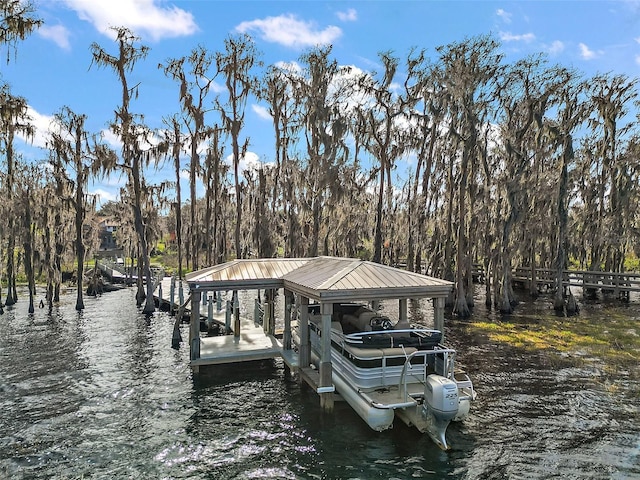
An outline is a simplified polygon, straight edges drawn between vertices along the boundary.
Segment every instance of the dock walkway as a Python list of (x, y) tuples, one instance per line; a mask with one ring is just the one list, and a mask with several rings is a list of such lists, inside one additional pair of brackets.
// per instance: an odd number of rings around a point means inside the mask
[[(199, 357), (191, 360), (192, 367), (197, 367), (276, 358), (282, 358), (290, 369), (296, 369), (298, 365), (298, 357), (295, 351), (284, 348), (282, 341), (275, 335), (265, 333), (264, 328), (254, 320), (241, 315), (239, 335), (233, 335), (232, 329), (229, 335), (219, 335), (211, 336), (199, 335), (197, 339), (199, 343)], [(171, 311), (178, 311), (181, 306), (178, 292), (179, 284), (174, 284), (173, 299), (171, 299), (172, 277), (165, 277), (159, 284), (154, 293), (160, 308)], [(226, 311), (227, 303), (222, 301), (222, 310), (218, 310), (214, 302), (211, 309), (208, 302), (203, 302), (200, 306), (200, 319), (202, 323), (212, 322), (224, 326), (229, 322), (229, 316)], [(185, 281), (183, 285), (183, 304), (185, 317), (190, 313), (188, 286)]]
[[(207, 337), (202, 335), (199, 339), (200, 343), (200, 357), (191, 361), (193, 366), (213, 365), (276, 358), (282, 356), (282, 344), (275, 336), (266, 334), (261, 326), (257, 326), (253, 320), (240, 317), (240, 335), (223, 335)], [(214, 321), (225, 324), (225, 311), (214, 313)]]

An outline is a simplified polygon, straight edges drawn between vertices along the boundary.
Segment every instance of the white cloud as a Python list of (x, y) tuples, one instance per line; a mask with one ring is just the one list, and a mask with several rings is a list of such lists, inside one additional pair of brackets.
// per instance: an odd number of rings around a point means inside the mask
[(301, 48), (330, 44), (342, 35), (341, 29), (335, 26), (329, 26), (320, 31), (313, 22), (306, 22), (299, 19), (294, 15), (289, 14), (276, 17), (270, 17), (244, 22), (238, 25), (235, 30), (241, 33), (247, 33), (256, 32), (264, 40), (268, 42), (277, 43), (288, 47)]
[(508, 32), (500, 32), (500, 39), (505, 42), (518, 41), (523, 41), (528, 43), (532, 41), (537, 37), (532, 33), (521, 34), (519, 35)]
[[(255, 152), (248, 151), (243, 158), (240, 159), (239, 166), (239, 173), (244, 176), (244, 171), (256, 171), (262, 167), (272, 166), (275, 164), (272, 162), (268, 162), (260, 161), (259, 157)], [(231, 171), (233, 171), (233, 155), (231, 154), (225, 158), (225, 163), (231, 167)]]
[(268, 120), (272, 120), (272, 117), (267, 108), (263, 106), (255, 104), (252, 104), (251, 108), (261, 119)]
[[(100, 133), (102, 142), (118, 153), (120, 153), (123, 147), (123, 143), (120, 136), (115, 134), (112, 130), (107, 128), (102, 130)], [(138, 142), (138, 147), (143, 151), (147, 151), (161, 142), (163, 138), (152, 132), (148, 135), (147, 135)], [(139, 131), (141, 135), (144, 135), (144, 131), (141, 128)]]
[(33, 146), (45, 148), (47, 140), (49, 137), (49, 129), (55, 117), (42, 114), (38, 112), (29, 105), (27, 108), (27, 113), (30, 118), (30, 122), (34, 129), (34, 134), (33, 138), (26, 138), (22, 133), (18, 133), (16, 136), (26, 143)]
[(342, 21), (345, 22), (352, 21), (356, 21), (358, 17), (357, 15), (357, 11), (355, 9), (351, 8), (346, 11), (340, 11), (336, 13), (337, 17)]
[(175, 6), (168, 6), (158, 0), (64, 0), (68, 7), (77, 12), (79, 18), (93, 24), (98, 31), (113, 38), (111, 27), (125, 26), (141, 37), (148, 37), (154, 41), (166, 38), (191, 35), (199, 30), (192, 14)]
[(105, 129), (101, 131), (102, 139), (109, 147), (116, 151), (120, 151), (122, 148), (122, 142), (119, 136), (118, 136), (110, 129)]
[(89, 192), (91, 193), (89, 194), (96, 195), (99, 206), (109, 202), (116, 202), (119, 198), (119, 192), (117, 193), (110, 192), (103, 189), (99, 188)]
[(564, 51), (565, 46), (563, 42), (556, 40), (549, 46), (547, 48), (548, 53), (552, 55), (557, 55)]
[(499, 9), (496, 11), (496, 15), (501, 18), (504, 22), (508, 24), (512, 22), (511, 21), (512, 14), (507, 12), (503, 9)]
[(597, 54), (592, 50), (585, 44), (583, 43), (579, 43), (580, 54), (581, 58), (585, 59), (586, 60), (590, 60), (596, 58)]
[(275, 66), (281, 70), (295, 75), (299, 75), (303, 73), (303, 68), (300, 64), (295, 61), (288, 62), (280, 61), (275, 63)]
[(239, 169), (242, 173), (246, 170), (257, 170), (262, 165), (257, 154), (253, 152), (247, 152), (241, 160), (239, 164)]
[(71, 48), (69, 40), (70, 33), (68, 29), (62, 25), (53, 25), (55, 26), (42, 25), (37, 31), (38, 35), (46, 39), (51, 40), (61, 48), (65, 50), (70, 50)]

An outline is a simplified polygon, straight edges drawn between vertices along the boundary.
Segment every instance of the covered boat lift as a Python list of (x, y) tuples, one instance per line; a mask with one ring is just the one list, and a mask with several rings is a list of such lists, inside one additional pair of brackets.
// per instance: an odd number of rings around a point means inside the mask
[[(279, 258), (236, 260), (190, 273), (186, 277), (191, 293), (191, 315), (189, 337), (191, 366), (194, 374), (198, 374), (200, 366), (281, 357), (290, 369), (298, 369), (300, 377), (319, 393), (322, 406), (327, 409), (333, 408), (333, 394), (331, 354), (331, 322), (334, 303), (399, 299), (399, 321), (408, 321), (407, 300), (411, 298), (433, 298), (434, 316), (434, 328), (444, 333), (444, 316), (445, 300), (454, 286), (451, 282), (371, 262), (356, 259), (329, 257), (308, 258)], [(266, 290), (265, 316), (262, 329), (249, 327), (242, 330), (239, 309), (234, 307), (233, 336), (200, 338), (200, 322), (201, 300), (211, 292), (250, 290)], [(311, 369), (311, 349), (309, 343), (308, 305), (311, 299), (319, 304), (322, 318), (321, 335), (323, 341), (319, 370)], [(274, 291), (284, 289), (285, 307), (282, 341), (275, 337)], [(293, 349), (291, 321), (295, 295), (301, 308), (298, 317), (300, 341), (297, 354)]]

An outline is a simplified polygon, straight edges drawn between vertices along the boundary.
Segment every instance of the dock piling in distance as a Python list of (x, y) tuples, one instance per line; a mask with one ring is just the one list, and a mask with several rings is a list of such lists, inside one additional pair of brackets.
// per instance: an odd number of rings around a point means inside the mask
[(238, 292), (234, 290), (233, 297), (233, 303), (234, 325), (234, 336), (238, 339), (240, 336), (241, 323), (240, 320), (240, 312), (239, 305)]
[(175, 312), (175, 288), (176, 278), (175, 274), (171, 277), (170, 288), (170, 298), (169, 311), (172, 316)]
[(225, 317), (225, 327), (227, 334), (231, 331), (231, 322), (232, 308), (232, 304), (230, 300), (227, 300), (226, 304)]
[(210, 295), (208, 295), (207, 298), (208, 303), (207, 308), (208, 306), (207, 315), (207, 328), (211, 328), (213, 324), (213, 297)]

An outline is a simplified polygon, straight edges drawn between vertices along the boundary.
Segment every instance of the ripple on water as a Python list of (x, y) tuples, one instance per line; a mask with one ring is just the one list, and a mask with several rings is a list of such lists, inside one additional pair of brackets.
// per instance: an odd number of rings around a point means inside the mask
[[(125, 290), (86, 300), (86, 310), (79, 314), (74, 310), (75, 297), (66, 297), (50, 316), (42, 309), (29, 316), (23, 303), (5, 311), (0, 339), (0, 477), (22, 479), (75, 478), (228, 478), (347, 478), (362, 479), (457, 478), (461, 479), (544, 478), (618, 479), (640, 477), (640, 424), (638, 372), (613, 372), (594, 362), (529, 352), (493, 342), (470, 332), (467, 324), (448, 318), (447, 335), (459, 351), (459, 361), (470, 373), (479, 396), (467, 421), (449, 426), (450, 452), (441, 452), (427, 437), (400, 425), (387, 432), (373, 433), (344, 402), (337, 402), (333, 415), (322, 415), (316, 395), (285, 375), (282, 362), (265, 362), (233, 368), (214, 369), (194, 382), (191, 377), (186, 348), (170, 349), (173, 319), (162, 312), (148, 318), (137, 314), (133, 290)], [(432, 307), (429, 302), (410, 302), (412, 319), (431, 318)], [(549, 309), (541, 300), (534, 304), (520, 303), (521, 317)], [(495, 320), (493, 313), (483, 313), (480, 301), (473, 317)], [(605, 306), (586, 314), (607, 319)], [(628, 311), (640, 319), (636, 306)], [(385, 311), (398, 310), (394, 302)]]

